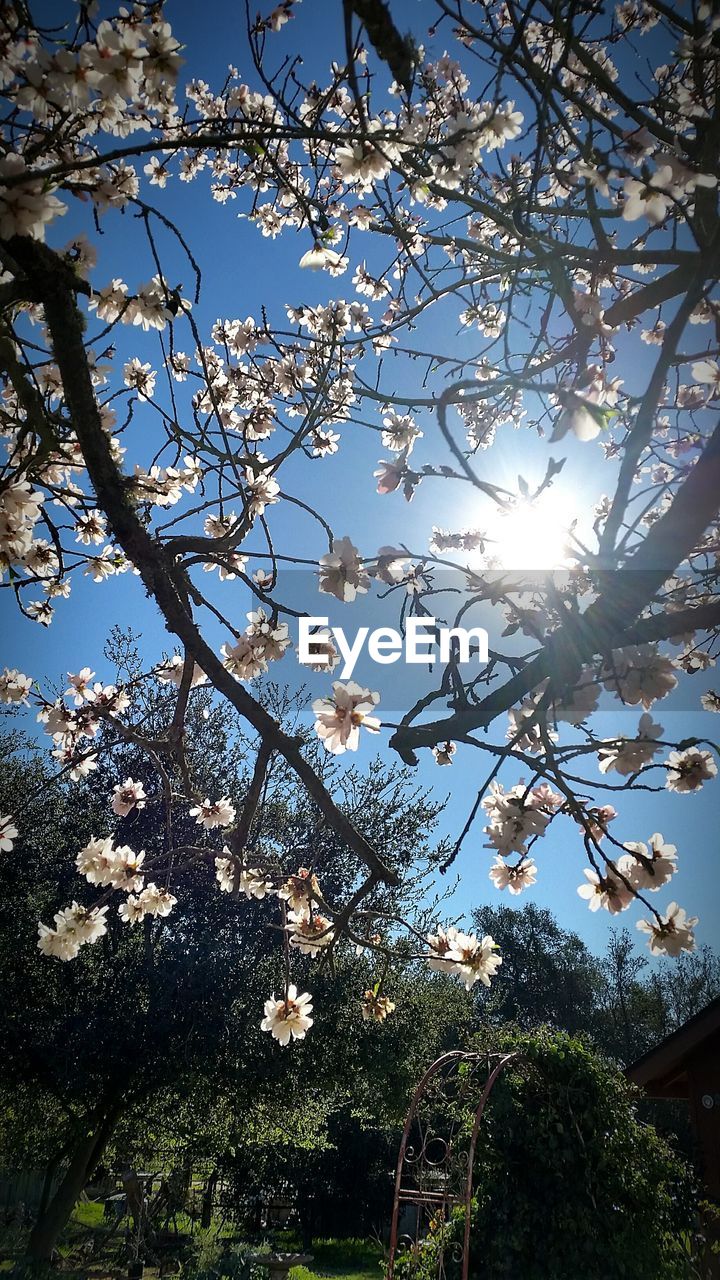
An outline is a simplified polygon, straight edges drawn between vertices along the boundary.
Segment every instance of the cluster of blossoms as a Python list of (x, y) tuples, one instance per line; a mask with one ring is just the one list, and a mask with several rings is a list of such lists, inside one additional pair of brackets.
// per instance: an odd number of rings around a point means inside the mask
[[(94, 679), (95, 674), (88, 666), (76, 674), (69, 673), (69, 687), (64, 694), (74, 701), (74, 709), (69, 708), (61, 698), (52, 703), (42, 700), (36, 717), (54, 742), (53, 757), (60, 762), (71, 781), (79, 781), (97, 767), (96, 752), (84, 746), (84, 740), (95, 739), (105, 716), (111, 719), (119, 718), (130, 707), (130, 697), (124, 688), (111, 685), (106, 686)], [(144, 803), (145, 797), (139, 791), (136, 798)]]
[(145, 851), (136, 853), (127, 845), (115, 846), (112, 837), (97, 839), (93, 837), (90, 841), (76, 856), (76, 868), (92, 885), (107, 886), (135, 893), (143, 888), (144, 880), (141, 869), (145, 859)]
[(361, 1004), (362, 1016), (364, 1021), (373, 1021), (381, 1023), (395, 1010), (396, 1005), (389, 997), (379, 993), (372, 989), (367, 989), (364, 994)]
[(122, 921), (131, 926), (148, 916), (159, 917), (163, 918), (168, 916), (176, 904), (177, 900), (166, 888), (158, 886), (153, 882), (149, 882), (138, 894), (129, 893), (125, 902), (120, 905), (118, 913)]
[(34, 538), (35, 528), (40, 518), (45, 497), (26, 480), (19, 480), (4, 487), (0, 495), (0, 552), (3, 574), (11, 567), (42, 577), (52, 577), (58, 570), (57, 556), (45, 557), (45, 563), (41, 564), (41, 551), (48, 544)]
[(348, 537), (334, 538), (332, 551), (324, 555), (319, 561), (319, 591), (332, 595), (344, 603), (352, 603), (361, 595), (369, 593), (373, 577), (380, 583), (395, 586), (413, 580), (413, 571), (409, 563), (407, 553), (392, 546), (380, 547), (375, 558), (366, 564), (363, 560), (358, 549)]
[(55, 929), (40, 922), (38, 947), (44, 955), (51, 956), (63, 961), (74, 959), (83, 945), (95, 943), (107, 933), (106, 907), (88, 909), (74, 902), (70, 906), (63, 909), (54, 915)]
[(248, 898), (262, 900), (275, 892), (273, 882), (260, 868), (241, 866), (231, 855), (231, 851), (225, 846), (223, 850), (224, 856), (215, 858), (216, 878), (221, 891), (229, 893), (235, 892), (242, 893)]
[(290, 910), (287, 914), (287, 929), (290, 945), (303, 954), (314, 956), (318, 955), (322, 948), (332, 943), (334, 937), (330, 921), (324, 916), (308, 906), (298, 910)]
[[(115, 845), (111, 836), (99, 839), (93, 837), (76, 857), (76, 869), (90, 884), (124, 892), (127, 896), (117, 909), (122, 922), (131, 926), (148, 916), (167, 917), (178, 900), (167, 889), (152, 882), (146, 884), (144, 872), (145, 851), (136, 852), (126, 845)], [(75, 959), (83, 945), (95, 942), (107, 932), (107, 905), (89, 908), (74, 903), (55, 915), (55, 929), (40, 922), (38, 947), (43, 954), (65, 961)]]
[(136, 463), (132, 483), (132, 493), (138, 503), (146, 503), (163, 508), (177, 505), (184, 493), (193, 494), (202, 475), (200, 464), (188, 455), (184, 460), (186, 466), (181, 469), (170, 467), (162, 468), (154, 464), (148, 471)]
[[(2, 16), (9, 25), (2, 47), (2, 79), (7, 97), (20, 112), (24, 112), (55, 136), (58, 148), (79, 159), (91, 154), (90, 141), (100, 133), (124, 136), (160, 124), (170, 128), (178, 110), (173, 101), (173, 86), (181, 66), (180, 47), (166, 21), (146, 19), (140, 10), (130, 9), (113, 19), (100, 22), (93, 37), (76, 46), (49, 51), (35, 33), (29, 35), (21, 29), (19, 16), (7, 9)], [(24, 235), (44, 239), (46, 226), (67, 210), (56, 194), (57, 185), (34, 174), (21, 153), (9, 151), (0, 162), (0, 177), (15, 180), (0, 194), (0, 236)], [(97, 211), (122, 206), (138, 192), (138, 178), (133, 167), (122, 164), (82, 170), (77, 176), (78, 190), (90, 190)], [(33, 153), (33, 134), (28, 135), (27, 158)]]
[(488, 837), (487, 847), (494, 848), (502, 858), (514, 853), (525, 855), (529, 841), (543, 835), (554, 815), (563, 804), (563, 797), (554, 791), (546, 784), (529, 788), (520, 783), (506, 791), (501, 784), (494, 782), (482, 802), (489, 820), (484, 832)]
[(498, 952), (498, 946), (489, 935), (479, 938), (475, 935), (464, 933), (452, 926), (445, 930), (439, 929), (437, 934), (427, 936), (427, 942), (431, 952), (428, 962), (429, 967), (437, 972), (454, 975), (460, 978), (468, 992), (478, 980), (488, 987), (503, 961)]
[(10, 669), (6, 667), (0, 676), (0, 703), (12, 705), (29, 705), (29, 696), (33, 684), (32, 679), (16, 669)]
[(240, 680), (250, 680), (267, 671), (269, 662), (281, 659), (291, 644), (287, 624), (274, 622), (264, 609), (260, 608), (247, 615), (249, 624), (235, 644), (224, 643), (221, 650), (225, 668)]

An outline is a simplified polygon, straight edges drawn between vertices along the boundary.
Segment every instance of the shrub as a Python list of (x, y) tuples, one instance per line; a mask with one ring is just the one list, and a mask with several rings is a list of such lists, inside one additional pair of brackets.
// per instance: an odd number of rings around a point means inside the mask
[[(687, 1274), (684, 1247), (692, 1230), (696, 1201), (691, 1171), (654, 1129), (636, 1118), (636, 1093), (619, 1069), (582, 1041), (551, 1030), (528, 1033), (506, 1030), (498, 1034), (493, 1049), (519, 1052), (519, 1057), (497, 1082), (481, 1126), (475, 1158), (471, 1215), (470, 1280), (621, 1280), (677, 1280)], [(442, 1259), (447, 1280), (457, 1280), (460, 1270), (458, 1243), (463, 1241), (464, 1208), (456, 1208), (448, 1224), (437, 1226), (422, 1244), (417, 1260), (403, 1259), (401, 1275), (419, 1274), (419, 1280), (434, 1280)]]

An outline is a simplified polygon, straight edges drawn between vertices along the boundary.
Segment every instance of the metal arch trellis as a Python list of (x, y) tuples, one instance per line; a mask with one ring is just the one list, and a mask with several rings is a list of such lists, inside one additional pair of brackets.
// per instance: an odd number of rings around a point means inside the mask
[[(501, 1054), (454, 1051), (441, 1055), (427, 1070), (415, 1090), (404, 1125), (396, 1170), (387, 1280), (393, 1280), (398, 1257), (419, 1261), (421, 1242), (430, 1226), (434, 1228), (447, 1221), (454, 1206), (463, 1206), (465, 1219), (462, 1247), (457, 1241), (451, 1245), (451, 1260), (460, 1266), (460, 1280), (468, 1280), (474, 1156), (483, 1115), (490, 1094), (498, 1078), (509, 1064), (518, 1059), (519, 1053)], [(442, 1243), (438, 1255), (436, 1280), (445, 1280), (445, 1247)], [(468, 1130), (468, 1118), (474, 1112), (472, 1127)]]

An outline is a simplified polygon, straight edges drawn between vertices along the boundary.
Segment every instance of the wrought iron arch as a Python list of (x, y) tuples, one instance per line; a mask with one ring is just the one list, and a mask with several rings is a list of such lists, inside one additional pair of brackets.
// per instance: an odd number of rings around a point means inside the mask
[[(414, 1092), (403, 1129), (396, 1169), (387, 1280), (393, 1280), (398, 1257), (408, 1255), (417, 1260), (422, 1241), (431, 1225), (436, 1226), (447, 1221), (453, 1208), (464, 1206), (464, 1232), (462, 1246), (453, 1245), (452, 1260), (460, 1265), (461, 1280), (468, 1280), (474, 1157), (483, 1116), (492, 1089), (503, 1071), (521, 1056), (517, 1053), (506, 1054), (453, 1051), (441, 1056), (428, 1068)], [(438, 1280), (445, 1278), (445, 1253), (441, 1247), (438, 1264)], [(472, 1125), (468, 1129), (468, 1120), (472, 1114)]]

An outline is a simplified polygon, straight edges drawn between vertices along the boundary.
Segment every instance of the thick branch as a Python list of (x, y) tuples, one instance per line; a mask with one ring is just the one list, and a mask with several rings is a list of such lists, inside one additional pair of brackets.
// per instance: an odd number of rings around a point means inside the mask
[(300, 741), (287, 735), (273, 717), (238, 683), (203, 639), (192, 615), (184, 572), (168, 556), (161, 544), (153, 539), (141, 523), (128, 496), (127, 487), (112, 458), (109, 442), (101, 423), (83, 343), (83, 323), (73, 291), (74, 277), (57, 256), (44, 246), (27, 239), (14, 238), (11, 251), (34, 282), (41, 297), (66, 400), (100, 509), (105, 513), (115, 539), (138, 570), (149, 595), (157, 602), (168, 630), (176, 635), (216, 688), (252, 726), (268, 746), (287, 760), (332, 828), (371, 871), (388, 884), (397, 884), (397, 875), (381, 861), (372, 846), (343, 814), (300, 749)]

